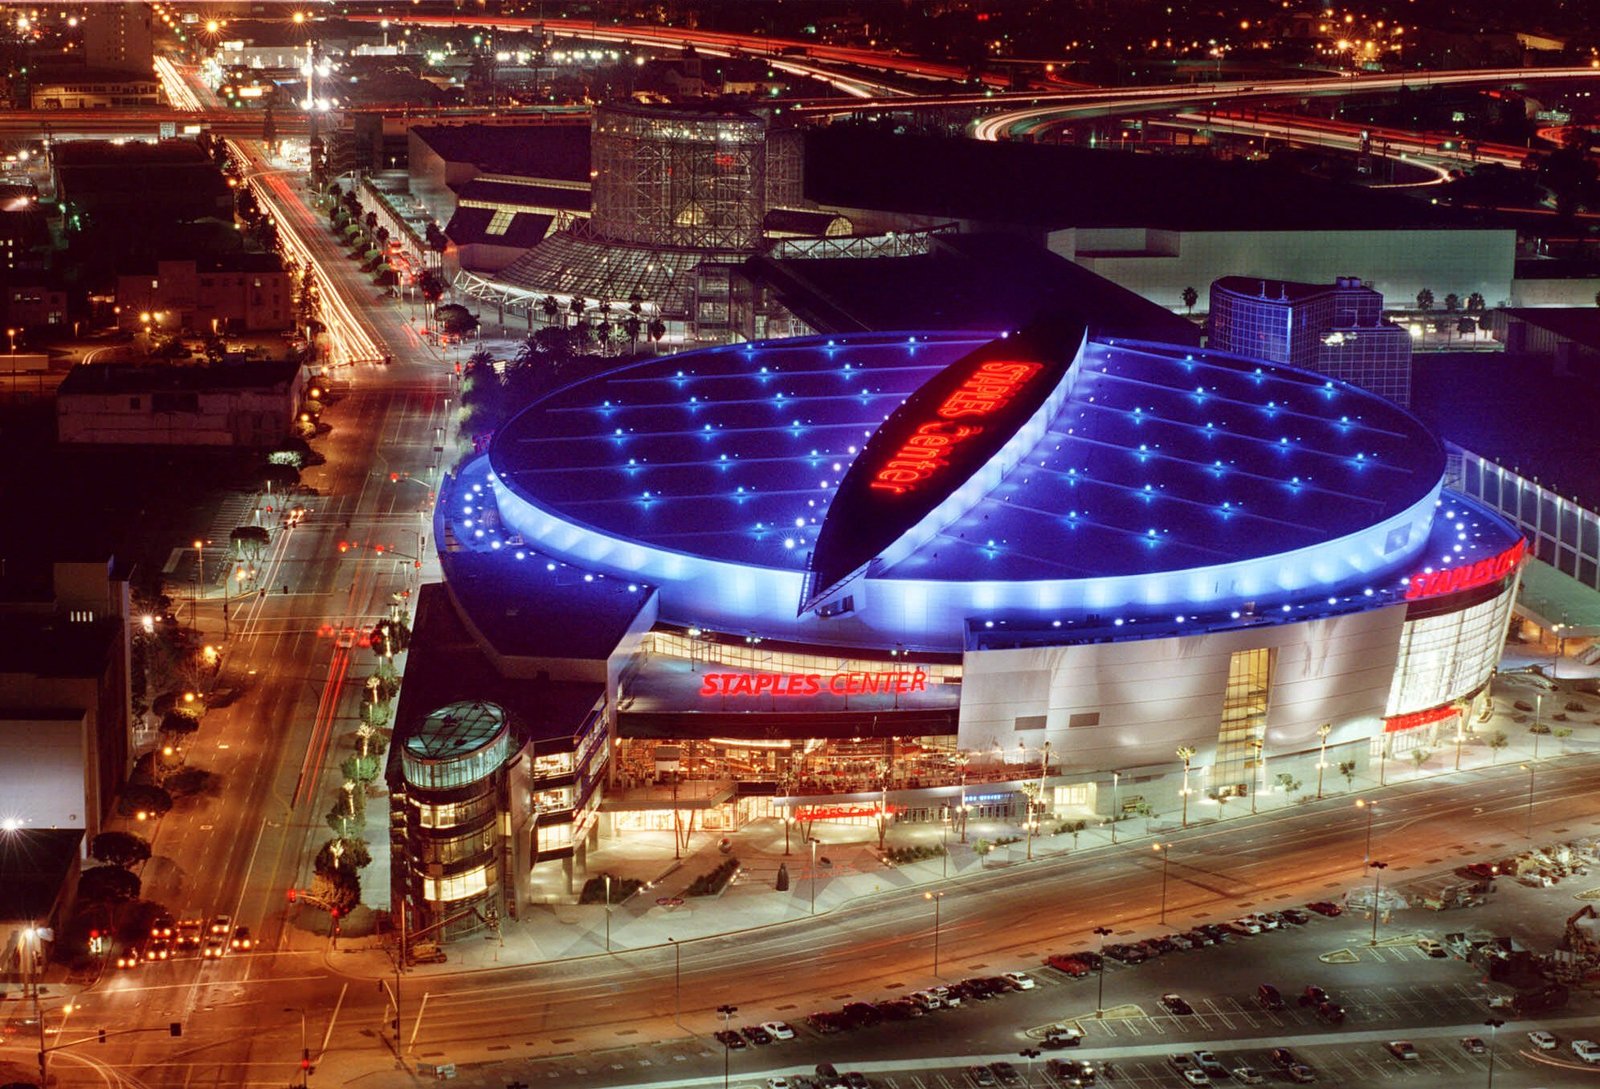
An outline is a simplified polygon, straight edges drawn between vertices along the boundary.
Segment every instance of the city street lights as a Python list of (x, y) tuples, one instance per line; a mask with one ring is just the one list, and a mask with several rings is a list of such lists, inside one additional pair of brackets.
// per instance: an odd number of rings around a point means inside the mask
[(608, 954), (611, 950), (611, 915), (612, 901), (611, 896), (612, 878), (610, 874), (603, 875), (605, 894), (605, 946)]
[(941, 823), (941, 845), (942, 877), (948, 879), (948, 835), (950, 820), (948, 813)]
[(1023, 1084), (1031, 1084), (1031, 1073), (1034, 1060), (1039, 1057), (1041, 1053), (1038, 1048), (1023, 1048), (1019, 1053), (1020, 1056), (1027, 1060), (1027, 1073)]
[[(717, 1006), (717, 1013), (722, 1016), (724, 1027), (724, 1033), (730, 1031), (731, 1018), (737, 1011), (738, 1007), (728, 1004)], [(724, 1089), (728, 1089), (730, 1077), (729, 1068), (729, 1058), (731, 1049), (725, 1037), (724, 1042)]]
[(934, 917), (933, 974), (937, 979), (939, 972), (940, 907), (940, 902), (946, 893), (942, 892), (924, 892), (924, 900), (931, 900), (934, 906)]
[(1251, 789), (1252, 815), (1257, 814), (1257, 796), (1261, 790), (1265, 788), (1265, 775), (1263, 755), (1264, 747), (1264, 738), (1250, 738), (1249, 744), (1254, 753), (1255, 765), (1255, 774)]
[(1380, 892), (1381, 872), (1389, 866), (1386, 862), (1374, 860), (1369, 863), (1372, 870), (1374, 882), (1372, 909), (1373, 922), (1370, 945), (1376, 946), (1378, 925), (1380, 910)]
[(1365, 809), (1367, 815), (1365, 846), (1363, 859), (1364, 863), (1370, 860), (1371, 854), (1373, 827), (1373, 817), (1378, 808), (1376, 802), (1364, 799), (1356, 799), (1355, 806), (1359, 809)]
[(1093, 928), (1093, 933), (1100, 938), (1100, 957), (1098, 965), (1098, 984), (1096, 1018), (1103, 1019), (1104, 952), (1106, 940), (1113, 932), (1111, 928), (1100, 926)]
[(1120, 772), (1112, 771), (1112, 803), (1111, 824), (1111, 843), (1116, 844), (1117, 824), (1120, 815), (1119, 796)]
[(961, 823), (960, 834), (960, 842), (963, 844), (967, 843), (967, 815), (970, 808), (967, 803), (966, 786), (967, 765), (969, 758), (967, 753), (958, 753), (956, 759), (960, 773), (960, 800), (958, 808)]
[(674, 952), (674, 1022), (681, 1027), (681, 945), (676, 940), (669, 936), (667, 940), (672, 945)]
[(1542, 705), (1543, 693), (1536, 693), (1536, 711), (1535, 722), (1531, 732), (1534, 738), (1533, 750), (1531, 759), (1537, 760), (1539, 747), (1540, 737), (1543, 730), (1542, 719)]
[[(1326, 752), (1327, 738), (1331, 734), (1333, 727), (1331, 723), (1325, 723), (1318, 726), (1316, 731), (1319, 738), (1318, 781), (1317, 796), (1319, 800), (1323, 798), (1323, 778), (1326, 765)], [(1459, 770), (1459, 748), (1457, 768)]]
[(791, 855), (790, 844), (790, 837), (791, 829), (794, 823), (794, 819), (792, 815), (786, 815), (783, 819), (785, 835), (785, 846), (784, 855), (787, 857)]
[(1191, 761), (1197, 754), (1197, 750), (1189, 746), (1181, 746), (1176, 750), (1176, 754), (1183, 764), (1183, 779), (1181, 791), (1182, 803), (1182, 827), (1187, 828), (1187, 809), (1190, 792), (1190, 779)]
[(1169, 866), (1171, 843), (1159, 843), (1152, 844), (1152, 849), (1162, 857), (1162, 880), (1160, 906), (1160, 921), (1163, 925), (1167, 922), (1165, 917), (1167, 898), (1168, 866)]
[(307, 1039), (307, 1022), (306, 1013), (303, 1007), (284, 1007), (283, 1012), (299, 1013), (301, 1028), (301, 1056), (300, 1063), (301, 1079), (300, 1084), (303, 1089), (308, 1085), (308, 1078), (311, 1065)]
[(1486, 1089), (1492, 1089), (1495, 1047), (1495, 1041), (1498, 1028), (1504, 1025), (1504, 1020), (1496, 1017), (1491, 1017), (1484, 1022), (1485, 1026), (1490, 1028), (1491, 1036), (1488, 1049), (1487, 1064), (1487, 1076)]
[(197, 554), (197, 563), (195, 579), (195, 609), (196, 613), (195, 624), (198, 629), (198, 602), (202, 595), (202, 586), (204, 574), (203, 561), (203, 540), (196, 539), (193, 544)]
[(1531, 841), (1533, 837), (1533, 815), (1534, 805), (1536, 765), (1530, 764), (1519, 765), (1529, 773), (1529, 783), (1526, 810), (1526, 836)]

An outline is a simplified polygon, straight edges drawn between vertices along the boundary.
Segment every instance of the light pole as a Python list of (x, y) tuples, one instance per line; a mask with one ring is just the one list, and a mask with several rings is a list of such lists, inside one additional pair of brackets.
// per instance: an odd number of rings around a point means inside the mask
[(667, 940), (672, 945), (674, 952), (674, 1022), (681, 1027), (681, 944), (669, 936)]
[[(728, 1004), (717, 1006), (717, 1013), (722, 1016), (725, 1035), (729, 1030), (732, 1016), (737, 1012), (738, 1007)], [(731, 1049), (726, 1037), (723, 1041), (724, 1045), (724, 1089), (728, 1089), (730, 1077), (729, 1060)]]
[(15, 349), (15, 340), (18, 330), (9, 326), (6, 330), (10, 344), (9, 348), (10, 360), (10, 385), (7, 398), (14, 399), (16, 392), (16, 372)]
[(1373, 860), (1369, 864), (1373, 872), (1374, 884), (1372, 910), (1373, 915), (1372, 934), (1370, 945), (1376, 946), (1378, 924), (1380, 909), (1380, 884), (1382, 871), (1387, 868), (1387, 862)]
[(1455, 770), (1459, 772), (1461, 763), (1462, 751), (1465, 736), (1464, 729), (1465, 722), (1458, 717), (1457, 726), (1457, 730), (1455, 738), (1456, 751), (1455, 758)]
[(959, 808), (961, 825), (960, 836), (960, 842), (963, 844), (967, 843), (967, 815), (969, 808), (967, 803), (966, 786), (967, 767), (969, 756), (965, 753), (957, 753), (957, 761), (960, 772), (960, 801)]
[[(1318, 726), (1317, 732), (1319, 739), (1318, 781), (1317, 796), (1319, 800), (1323, 798), (1323, 778), (1326, 765), (1326, 751), (1327, 739), (1333, 728), (1331, 723), (1325, 723)], [(1457, 770), (1459, 770), (1459, 745)]]
[(939, 974), (940, 908), (940, 903), (945, 893), (941, 892), (924, 892), (924, 900), (931, 900), (934, 906), (934, 916), (933, 975), (937, 978)]
[(284, 1007), (283, 1012), (299, 1013), (301, 1026), (301, 1056), (300, 1063), (301, 1079), (300, 1084), (303, 1089), (308, 1085), (308, 1078), (311, 1065), (307, 1039), (307, 1022), (306, 1013), (303, 1007)]
[(941, 844), (942, 878), (948, 879), (948, 835), (950, 820), (948, 815), (941, 821)]
[(1097, 1019), (1103, 1019), (1104, 952), (1106, 940), (1113, 932), (1111, 928), (1097, 925), (1092, 932), (1100, 938), (1100, 950), (1098, 968), (1097, 1009), (1096, 1014)]
[(198, 602), (201, 596), (201, 586), (203, 578), (203, 541), (198, 539), (192, 542), (197, 554), (197, 564), (194, 585), (195, 590), (194, 597), (194, 621), (196, 629), (198, 629)]
[(1364, 863), (1370, 860), (1371, 854), (1373, 827), (1373, 817), (1377, 809), (1377, 803), (1364, 799), (1357, 799), (1355, 804), (1358, 809), (1365, 809), (1367, 816), (1365, 846), (1363, 859)]
[(1250, 738), (1249, 744), (1255, 755), (1255, 774), (1253, 778), (1257, 781), (1252, 783), (1251, 789), (1252, 815), (1257, 814), (1257, 796), (1260, 790), (1264, 788), (1265, 780), (1264, 764), (1263, 760), (1264, 740), (1260, 738)]
[(1529, 772), (1529, 782), (1526, 812), (1526, 836), (1531, 841), (1533, 837), (1533, 817), (1535, 790), (1535, 784), (1536, 766), (1530, 763), (1521, 765), (1521, 768)]
[(1532, 755), (1531, 759), (1537, 760), (1542, 726), (1542, 703), (1543, 693), (1536, 693), (1536, 712), (1535, 723), (1532, 732), (1534, 739)]
[(605, 944), (607, 953), (611, 952), (611, 898), (612, 878), (610, 874), (603, 875), (605, 894)]
[(1152, 849), (1162, 857), (1162, 879), (1160, 909), (1160, 921), (1164, 926), (1167, 922), (1165, 917), (1167, 898), (1168, 866), (1170, 858), (1171, 843), (1159, 843), (1152, 844)]
[(785, 835), (785, 847), (784, 854), (787, 858), (791, 855), (790, 844), (790, 834), (794, 819), (792, 815), (787, 815), (783, 818)]
[(1495, 1047), (1495, 1041), (1498, 1028), (1504, 1025), (1504, 1020), (1496, 1017), (1491, 1017), (1484, 1022), (1485, 1026), (1491, 1029), (1491, 1038), (1489, 1043), (1487, 1061), (1487, 1076), (1486, 1089), (1492, 1089)]
[(1025, 1078), (1025, 1084), (1031, 1084), (1031, 1073), (1034, 1060), (1039, 1057), (1041, 1053), (1039, 1049), (1030, 1047), (1022, 1049), (1019, 1053), (1020, 1056), (1027, 1060), (1027, 1074)]
[(1120, 814), (1119, 795), (1120, 771), (1112, 771), (1112, 789), (1113, 801), (1111, 817), (1111, 843), (1116, 845), (1117, 824)]
[(1197, 754), (1197, 750), (1189, 746), (1181, 746), (1176, 750), (1176, 754), (1183, 763), (1183, 781), (1181, 790), (1182, 804), (1182, 827), (1187, 828), (1187, 809), (1190, 790), (1190, 777), (1191, 761)]
[(816, 852), (819, 841), (814, 837), (808, 836), (807, 841), (810, 847), (811, 856), (810, 877), (810, 914), (815, 915), (816, 895), (817, 858)]

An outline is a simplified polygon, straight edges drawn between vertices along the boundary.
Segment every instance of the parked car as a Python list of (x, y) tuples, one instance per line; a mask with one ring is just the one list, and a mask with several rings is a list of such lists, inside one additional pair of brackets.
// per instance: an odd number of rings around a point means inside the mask
[(1072, 1027), (1062, 1028), (1058, 1027), (1048, 1030), (1043, 1040), (1041, 1046), (1047, 1049), (1059, 1049), (1079, 1046), (1083, 1038), (1082, 1030)]
[(1210, 946), (1214, 944), (1214, 940), (1209, 933), (1199, 929), (1195, 929), (1185, 933), (1183, 936), (1191, 942), (1197, 948)]
[(1194, 1013), (1193, 1007), (1177, 993), (1165, 993), (1160, 998), (1160, 1004), (1170, 1013), (1177, 1015), (1190, 1015)]
[(1096, 1084), (1097, 1074), (1095, 1067), (1091, 1062), (1076, 1060), (1064, 1060), (1050, 1059), (1046, 1065), (1047, 1072), (1053, 1077), (1072, 1089), (1082, 1089)]
[(1309, 910), (1328, 917), (1336, 917), (1342, 915), (1343, 910), (1338, 904), (1328, 901), (1317, 901), (1306, 905)]
[(1213, 1084), (1211, 1078), (1203, 1070), (1196, 1068), (1189, 1068), (1182, 1071), (1182, 1076), (1187, 1085), (1197, 1087), (1207, 1087)]
[(1118, 943), (1106, 947), (1106, 955), (1126, 964), (1139, 964), (1149, 959), (1149, 954), (1136, 946)]
[(1194, 1059), (1190, 1054), (1184, 1053), (1169, 1054), (1168, 1060), (1169, 1064), (1180, 1073), (1195, 1066)]
[(1600, 1063), (1600, 1045), (1591, 1040), (1581, 1039), (1573, 1041), (1569, 1046), (1574, 1055), (1584, 1062), (1591, 1064)]
[(758, 1046), (770, 1045), (773, 1041), (773, 1037), (757, 1024), (756, 1026), (745, 1026), (740, 1030), (744, 1038), (751, 1044)]
[(1155, 958), (1170, 950), (1163, 947), (1161, 943), (1155, 939), (1146, 939), (1134, 944), (1137, 948), (1142, 950), (1151, 958)]
[(1017, 1070), (1009, 1061), (998, 1061), (990, 1064), (990, 1068), (1000, 1084), (1008, 1086), (1020, 1084), (1021, 1078)]
[(1088, 951), (1083, 951), (1072, 955), (1093, 971), (1097, 971), (1102, 967), (1103, 959), (1101, 955), (1097, 953)]
[(1330, 1000), (1317, 1004), (1317, 1014), (1323, 1020), (1331, 1024), (1341, 1024), (1346, 1016), (1344, 1008), (1338, 1003)]
[(870, 1004), (862, 1002), (853, 1002), (845, 1005), (840, 1012), (850, 1028), (870, 1027), (879, 1024), (882, 1020), (882, 1016), (878, 1009)]
[(962, 996), (947, 986), (940, 985), (928, 989), (929, 993), (939, 998), (944, 1006), (953, 1008), (962, 1005)]
[(1231, 1074), (1233, 1079), (1243, 1084), (1255, 1085), (1264, 1083), (1264, 1077), (1247, 1064), (1232, 1069)]
[(1190, 950), (1196, 947), (1195, 941), (1186, 934), (1176, 934), (1165, 939), (1171, 944), (1175, 950), (1184, 951)]
[(842, 1017), (835, 1013), (826, 1011), (818, 1011), (809, 1015), (806, 1020), (819, 1034), (827, 1035), (836, 1033), (847, 1027)]
[(767, 1089), (792, 1089), (791, 1084), (789, 1079), (782, 1076), (774, 1076), (766, 1078), (766, 1085)]
[(1487, 1049), (1483, 1039), (1475, 1036), (1470, 1036), (1461, 1039), (1460, 1043), (1462, 1047), (1468, 1054), (1481, 1055), (1485, 1053)]
[(874, 1004), (885, 1020), (894, 1021), (907, 1020), (924, 1016), (925, 1012), (922, 1007), (908, 997), (881, 1001)]
[(856, 1071), (847, 1071), (844, 1075), (844, 1082), (847, 1089), (871, 1089), (871, 1082), (863, 1073)]
[(794, 1039), (795, 1033), (793, 1029), (786, 1021), (769, 1021), (762, 1023), (762, 1027), (774, 1040), (785, 1041)]
[(1227, 1069), (1222, 1065), (1213, 1052), (1206, 1050), (1198, 1050), (1191, 1053), (1197, 1065), (1211, 1078), (1216, 1079), (1225, 1078), (1229, 1075)]
[(926, 991), (916, 991), (907, 996), (911, 1001), (915, 1002), (925, 1011), (937, 1010), (943, 1007), (943, 1002), (938, 996)]
[(1329, 999), (1329, 995), (1319, 985), (1306, 985), (1299, 999), (1299, 1005), (1304, 1006), (1312, 1006), (1319, 1005)]
[(1276, 987), (1270, 984), (1264, 983), (1258, 986), (1256, 997), (1263, 1009), (1270, 1011), (1284, 1010), (1285, 1004), (1280, 992)]
[(1089, 974), (1091, 970), (1087, 964), (1075, 956), (1060, 954), (1053, 954), (1045, 960), (1048, 966), (1076, 978), (1080, 978)]
[(1011, 983), (1015, 989), (1026, 991), (1034, 989), (1036, 985), (1035, 981), (1024, 972), (1006, 972), (1003, 977)]
[(1432, 958), (1442, 959), (1448, 957), (1448, 952), (1440, 942), (1431, 938), (1419, 938), (1416, 944), (1418, 948)]
[(1284, 910), (1280, 913), (1287, 922), (1297, 925), (1303, 925), (1309, 922), (1310, 918), (1309, 914), (1301, 909), (1293, 908), (1289, 908)]
[(1270, 1053), (1270, 1058), (1274, 1065), (1282, 1069), (1286, 1069), (1299, 1064), (1299, 1059), (1289, 1048), (1274, 1048)]
[(1386, 1043), (1385, 1048), (1392, 1056), (1402, 1061), (1415, 1061), (1420, 1059), (1420, 1054), (1412, 1042), (1407, 1040), (1394, 1040)]
[(1258, 912), (1255, 917), (1260, 920), (1266, 930), (1277, 930), (1284, 924), (1285, 919), (1282, 913), (1274, 911)]
[(1553, 1050), (1558, 1047), (1559, 1041), (1555, 1035), (1545, 1030), (1536, 1030), (1528, 1032), (1528, 1039), (1540, 1050)]
[(1313, 1083), (1316, 1079), (1313, 1068), (1303, 1063), (1298, 1063), (1288, 1068), (1287, 1073), (1290, 1080), (1296, 1083), (1303, 1084)]
[(967, 1078), (972, 1084), (980, 1089), (985, 1089), (998, 1085), (997, 1080), (991, 1070), (987, 1066), (975, 1065), (966, 1068), (965, 1073)]
[(730, 1029), (716, 1031), (713, 1037), (728, 1050), (741, 1050), (747, 1047), (745, 1040), (738, 1032)]

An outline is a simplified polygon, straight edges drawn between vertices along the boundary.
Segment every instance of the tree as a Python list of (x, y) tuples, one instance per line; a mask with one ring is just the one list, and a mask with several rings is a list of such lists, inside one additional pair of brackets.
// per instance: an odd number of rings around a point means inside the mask
[(1353, 779), (1357, 766), (1356, 761), (1352, 760), (1340, 761), (1337, 769), (1340, 775), (1346, 779), (1348, 791), (1353, 788)]
[(1494, 731), (1486, 736), (1485, 742), (1491, 750), (1492, 764), (1497, 761), (1499, 751), (1507, 747), (1509, 743), (1507, 735), (1502, 731)]
[(628, 338), (630, 354), (637, 350), (637, 341), (644, 325), (637, 315), (630, 315), (621, 325)]
[(175, 708), (166, 712), (161, 718), (160, 727), (162, 734), (169, 738), (174, 739), (191, 735), (198, 731), (200, 724), (200, 716), (186, 709)]
[(143, 838), (133, 833), (113, 831), (97, 834), (90, 842), (89, 855), (98, 861), (117, 867), (128, 868), (148, 860), (151, 856), (150, 844)]
[(360, 904), (360, 876), (353, 870), (340, 870), (331, 875), (314, 874), (310, 891), (310, 898), (331, 911), (336, 911), (341, 915), (346, 915)]
[(258, 526), (240, 526), (231, 531), (230, 540), (236, 555), (252, 562), (257, 561), (263, 556), (270, 543), (270, 534), (266, 528)]
[(1446, 313), (1452, 314), (1460, 309), (1461, 303), (1459, 296), (1454, 293), (1447, 293), (1444, 300), (1444, 306)]
[(376, 230), (378, 223), (378, 218), (376, 212), (368, 211), (364, 216), (362, 221), (367, 230), (371, 232)]
[(467, 358), (466, 364), (469, 369), (492, 367), (494, 361), (493, 354), (485, 348), (477, 348)]
[(1412, 750), (1410, 755), (1415, 767), (1415, 771), (1419, 776), (1423, 764), (1431, 757), (1431, 751), (1421, 748), (1417, 748)]
[(652, 341), (658, 344), (664, 337), (667, 331), (665, 323), (660, 318), (652, 318), (648, 324), (647, 328), (647, 332)]
[(390, 233), (387, 227), (380, 226), (376, 228), (375, 236), (380, 247), (386, 247), (390, 238)]
[(429, 222), (425, 230), (425, 239), (428, 246), (436, 252), (442, 253), (449, 247), (449, 238), (440, 228), (437, 223)]
[(1181, 298), (1189, 313), (1192, 313), (1193, 307), (1198, 300), (1198, 293), (1194, 287), (1190, 286), (1186, 286), (1181, 293)]
[(91, 868), (82, 872), (78, 887), (79, 900), (114, 903), (125, 903), (138, 898), (142, 884), (138, 876), (119, 866), (108, 865)]
[(1486, 308), (1485, 300), (1481, 293), (1475, 291), (1469, 294), (1465, 304), (1465, 308), (1468, 314), (1475, 315), (1483, 313)]
[(1435, 301), (1434, 293), (1428, 288), (1423, 288), (1417, 293), (1416, 300), (1418, 310), (1425, 314), (1429, 312), (1433, 309)]
[(1456, 328), (1456, 332), (1463, 336), (1473, 335), (1477, 329), (1477, 323), (1473, 317), (1467, 316), (1463, 316), (1457, 321)]
[(342, 870), (354, 871), (372, 864), (368, 845), (364, 839), (355, 838), (346, 840), (330, 839), (324, 842), (314, 859), (313, 872), (320, 875), (331, 876)]
[(539, 305), (546, 318), (546, 323), (553, 325), (556, 321), (561, 309), (559, 301), (552, 295), (547, 295), (541, 301)]
[(478, 327), (478, 318), (460, 304), (447, 304), (436, 308), (435, 319), (447, 335), (458, 337), (465, 337)]
[(131, 783), (124, 787), (118, 799), (117, 810), (120, 816), (139, 818), (158, 818), (170, 811), (172, 804), (171, 795), (162, 788), (146, 784)]

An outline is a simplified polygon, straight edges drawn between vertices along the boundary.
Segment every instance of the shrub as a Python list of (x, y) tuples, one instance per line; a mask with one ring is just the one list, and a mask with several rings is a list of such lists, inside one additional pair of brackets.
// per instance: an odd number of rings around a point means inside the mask
[(737, 872), (740, 864), (737, 859), (729, 858), (720, 864), (713, 870), (696, 878), (685, 891), (687, 896), (708, 896), (717, 894), (724, 888)]
[(172, 796), (164, 789), (146, 784), (129, 784), (123, 790), (118, 800), (117, 808), (118, 814), (127, 817), (136, 817), (141, 813), (148, 817), (160, 817), (172, 808)]
[(137, 876), (117, 866), (100, 866), (83, 871), (78, 885), (78, 896), (80, 900), (122, 903), (137, 899), (141, 888), (141, 881)]
[(90, 855), (98, 861), (114, 866), (125, 868), (144, 862), (152, 856), (149, 842), (136, 834), (114, 831), (101, 833), (92, 838), (90, 845)]
[[(622, 903), (635, 894), (643, 887), (643, 882), (633, 878), (624, 878), (611, 875), (611, 904)], [(579, 904), (604, 904), (606, 900), (605, 879), (607, 875), (603, 874), (591, 878), (586, 882), (580, 894)]]

